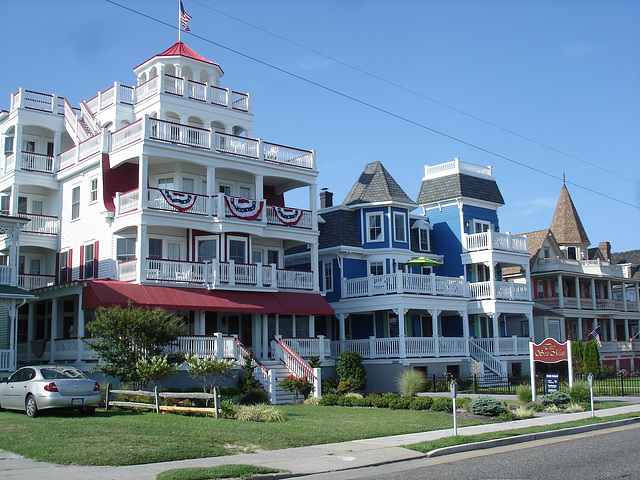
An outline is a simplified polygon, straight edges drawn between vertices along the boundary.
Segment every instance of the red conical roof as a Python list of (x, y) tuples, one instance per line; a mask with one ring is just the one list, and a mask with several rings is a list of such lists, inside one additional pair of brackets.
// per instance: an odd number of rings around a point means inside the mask
[(182, 42), (178, 42), (173, 45), (163, 52), (140, 64), (137, 68), (142, 65), (155, 58), (159, 57), (180, 56), (203, 62), (212, 65), (216, 66), (222, 70), (218, 64), (207, 59), (199, 54)]

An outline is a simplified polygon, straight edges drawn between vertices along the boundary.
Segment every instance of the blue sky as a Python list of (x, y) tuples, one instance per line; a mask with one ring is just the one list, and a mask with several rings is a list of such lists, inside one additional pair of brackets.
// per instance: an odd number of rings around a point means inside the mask
[[(640, 248), (640, 12), (640, 2), (634, 0), (528, 1), (324, 1), (182, 0), (186, 11), (194, 18), (188, 23), (194, 36), (182, 32), (182, 40), (200, 54), (221, 65), (225, 73), (221, 86), (253, 94), (254, 136), (285, 145), (316, 150), (319, 170), (318, 187), (329, 187), (337, 204), (343, 200), (367, 162), (381, 161), (410, 197), (416, 199), (426, 164), (435, 165), (460, 157), (462, 161), (491, 166), (506, 203), (499, 211), (502, 232), (520, 233), (549, 227), (561, 188), (563, 175), (593, 246), (608, 240), (614, 252)], [(10, 97), (19, 87), (66, 96), (74, 106), (117, 82), (134, 86), (133, 68), (177, 41), (177, 0), (112, 0), (143, 13), (147, 18), (103, 0), (24, 0), (3, 4), (4, 23), (2, 33), (4, 74), (0, 79), (0, 109), (8, 110)], [(287, 198), (296, 207), (307, 201), (306, 194)], [(309, 80), (303, 80), (269, 67), (265, 63)], [(305, 46), (311, 51), (272, 35), (264, 30)]]

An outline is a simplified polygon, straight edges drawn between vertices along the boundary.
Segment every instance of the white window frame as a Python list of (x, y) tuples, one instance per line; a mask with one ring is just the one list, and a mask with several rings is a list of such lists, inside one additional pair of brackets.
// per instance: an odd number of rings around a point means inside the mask
[[(370, 260), (368, 263), (368, 271), (370, 275), (384, 275), (385, 273), (385, 266), (386, 262), (383, 260)], [(372, 270), (375, 265), (376, 267), (381, 266), (381, 273), (373, 273)]]
[[(95, 244), (96, 243), (93, 242), (82, 245), (83, 253), (83, 264), (79, 267), (83, 269), (83, 279), (87, 279), (94, 278), (95, 266), (96, 259), (95, 258)], [(87, 255), (88, 248), (91, 250), (91, 254), (90, 259)], [(87, 273), (89, 265), (90, 263), (90, 270), (89, 274)]]
[(238, 197), (242, 198), (251, 199), (252, 199), (252, 188), (249, 186), (243, 185), (239, 185), (238, 188)]
[[(118, 263), (124, 261), (132, 260), (136, 259), (136, 247), (137, 241), (136, 237), (116, 237), (116, 243), (115, 248), (116, 260)], [(125, 247), (129, 241), (133, 240), (133, 251), (130, 255), (128, 252), (121, 254), (118, 253), (118, 242), (122, 240), (124, 243)], [(120, 259), (120, 255), (128, 257), (132, 258)]]
[(217, 235), (212, 235), (210, 236), (202, 236), (196, 237), (196, 241), (195, 243), (196, 247), (195, 258), (197, 262), (204, 262), (200, 258), (200, 242), (209, 241), (215, 241), (215, 256), (211, 259), (206, 261), (214, 259), (219, 259), (221, 254), (220, 249), (220, 237)]
[[(430, 230), (427, 226), (423, 226), (418, 229), (418, 247), (420, 251), (429, 251), (431, 250), (430, 243)], [(427, 249), (423, 248), (423, 239), (426, 238), (426, 248)]]
[[(384, 234), (384, 216), (383, 212), (367, 212), (366, 215), (366, 226), (365, 224), (367, 243), (384, 242), (385, 239)], [(380, 228), (380, 235), (376, 238), (371, 238), (371, 229), (373, 228)], [(380, 226), (372, 227), (372, 219), (377, 217), (380, 221)]]
[[(71, 221), (76, 220), (80, 218), (80, 207), (81, 189), (79, 185), (72, 187), (71, 194)], [(77, 196), (76, 194), (77, 191)]]
[(475, 220), (474, 218), (473, 222), (474, 228), (474, 233), (484, 233), (490, 230), (491, 230), (491, 223), (487, 221), (481, 220)]
[[(153, 234), (148, 236), (147, 243), (147, 255), (150, 256), (150, 251), (149, 244), (151, 240), (161, 241), (161, 257), (154, 257), (155, 259), (172, 260), (177, 260), (181, 261), (185, 260), (184, 252), (186, 248), (186, 244), (185, 240), (179, 237), (165, 237), (154, 235)], [(169, 244), (175, 244), (179, 245), (179, 254), (180, 258), (170, 258), (169, 251)]]
[[(231, 242), (240, 242), (244, 244), (244, 261), (240, 263), (247, 263), (249, 250), (250, 252), (249, 238), (245, 237), (235, 236), (227, 235), (225, 257), (227, 261), (231, 260), (229, 255)], [(237, 259), (236, 262), (237, 264)]]
[(98, 179), (97, 177), (95, 178), (91, 178), (89, 181), (90, 198), (89, 201), (90, 204), (97, 202), (98, 198)]
[[(182, 177), (181, 184), (181, 191), (183, 192), (196, 194), (196, 179), (193, 177)], [(184, 184), (191, 182), (191, 186), (188, 187)]]
[(170, 190), (174, 190), (175, 185), (173, 176), (169, 177), (162, 177), (158, 176), (156, 182), (157, 188), (161, 189)]
[(329, 261), (327, 262), (323, 262), (323, 287), (325, 292), (333, 292), (333, 271), (334, 273), (333, 265), (333, 261)]
[[(393, 212), (393, 223), (394, 241), (398, 243), (407, 243), (407, 231), (406, 212)], [(402, 228), (401, 231), (404, 238), (398, 238), (398, 218), (401, 218), (401, 224)]]

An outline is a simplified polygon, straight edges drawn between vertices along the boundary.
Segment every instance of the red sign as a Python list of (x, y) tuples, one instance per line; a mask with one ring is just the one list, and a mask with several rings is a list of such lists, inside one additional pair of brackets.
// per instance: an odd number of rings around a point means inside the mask
[(569, 360), (568, 353), (567, 342), (561, 344), (552, 338), (547, 338), (540, 344), (533, 344), (533, 360), (545, 363), (555, 363), (566, 360)]

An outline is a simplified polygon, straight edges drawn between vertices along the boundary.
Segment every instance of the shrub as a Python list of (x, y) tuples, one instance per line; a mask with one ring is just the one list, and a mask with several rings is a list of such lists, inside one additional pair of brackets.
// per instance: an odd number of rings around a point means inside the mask
[(425, 396), (423, 397), (415, 397), (411, 399), (410, 406), (411, 410), (428, 410), (431, 408), (433, 401), (432, 397)]
[(232, 419), (236, 418), (235, 410), (236, 406), (237, 405), (234, 405), (233, 401), (227, 399), (223, 399), (225, 400), (222, 400), (220, 405), (222, 417)]
[(249, 405), (260, 404), (269, 402), (269, 395), (261, 388), (255, 388), (245, 393), (240, 399), (239, 403), (242, 405)]
[(525, 403), (531, 402), (532, 398), (532, 389), (530, 384), (520, 384), (516, 389), (516, 394), (520, 402)]
[(572, 357), (573, 371), (583, 373), (583, 364), (584, 348), (583, 344), (581, 340), (576, 340), (571, 342), (572, 353)]
[(576, 413), (585, 411), (585, 408), (581, 405), (576, 403), (572, 403), (565, 407), (565, 412), (568, 413)]
[(504, 404), (498, 400), (489, 396), (481, 395), (474, 399), (471, 403), (469, 407), (469, 411), (474, 414), (478, 415), (487, 416), (497, 416), (506, 410)]
[(424, 391), (427, 381), (426, 375), (420, 370), (411, 369), (409, 370), (404, 370), (396, 379), (396, 383), (399, 392), (403, 395), (412, 396), (420, 392)]
[(558, 413), (562, 411), (557, 405), (553, 404), (552, 404), (548, 406), (542, 410), (547, 413)]
[(360, 399), (364, 398), (363, 395), (355, 392), (349, 392), (344, 395), (344, 397), (352, 399)]
[(320, 368), (322, 364), (322, 363), (319, 356), (310, 356), (308, 359), (308, 361), (309, 365), (313, 368)]
[(279, 383), (280, 387), (286, 392), (294, 395), (297, 402), (297, 400), (299, 395), (302, 395), (303, 399), (307, 398), (313, 389), (313, 384), (308, 380), (306, 376), (297, 378), (293, 375), (289, 375)]
[(362, 357), (356, 351), (346, 350), (339, 354), (336, 366), (336, 372), (340, 381), (352, 380), (354, 389), (357, 390), (366, 388), (366, 372), (362, 364)]
[(461, 398), (457, 398), (456, 404), (457, 408), (463, 409), (469, 411), (469, 408), (472, 401), (472, 399), (468, 397), (459, 397)]
[(573, 383), (572, 387), (568, 389), (569, 394), (571, 398), (572, 402), (577, 403), (585, 402), (590, 400), (590, 390), (588, 382), (583, 380), (581, 380)]
[(378, 395), (371, 395), (367, 397), (369, 400), (372, 407), (379, 408), (388, 408), (389, 402), (390, 399), (384, 396)]
[(394, 409), (409, 409), (410, 407), (411, 402), (412, 398), (411, 396), (401, 396), (401, 397), (394, 399), (390, 400), (389, 403), (389, 408)]
[(505, 410), (498, 415), (497, 418), (500, 421), (506, 422), (515, 420), (516, 418), (513, 412), (510, 411), (505, 409)]
[(600, 360), (598, 348), (595, 340), (590, 340), (585, 343), (583, 358), (583, 373), (586, 374), (592, 373), (596, 376), (600, 375), (601, 369)]
[(336, 393), (342, 394), (352, 392), (357, 389), (358, 382), (352, 378), (348, 378), (350, 379), (340, 381), (336, 389)]
[(239, 395), (242, 393), (240, 389), (238, 387), (234, 386), (226, 386), (220, 388), (220, 394), (224, 396), (231, 397)]
[(571, 397), (567, 393), (560, 391), (549, 394), (540, 396), (540, 402), (543, 406), (547, 407), (551, 405), (560, 406), (568, 404), (571, 402)]
[(524, 407), (525, 406), (519, 406), (512, 412), (516, 420), (517, 419), (523, 419), (530, 418), (534, 417), (534, 412), (532, 409)]
[(274, 406), (265, 404), (257, 404), (253, 405), (240, 405), (235, 408), (235, 415), (238, 420), (247, 421), (272, 422), (282, 422), (286, 421), (286, 417), (283, 412), (275, 408)]
[(305, 406), (306, 405), (318, 406), (322, 404), (322, 399), (319, 397), (308, 397), (304, 402)]
[(451, 411), (453, 407), (453, 403), (451, 398), (447, 397), (437, 397), (433, 399), (431, 407), (432, 411)]
[(329, 393), (333, 394), (337, 392), (338, 382), (334, 379), (328, 378), (330, 379), (323, 380), (321, 384), (321, 389), (322, 395), (329, 394)]
[(334, 393), (327, 393), (322, 396), (321, 400), (321, 404), (325, 406), (337, 405), (340, 396)]

